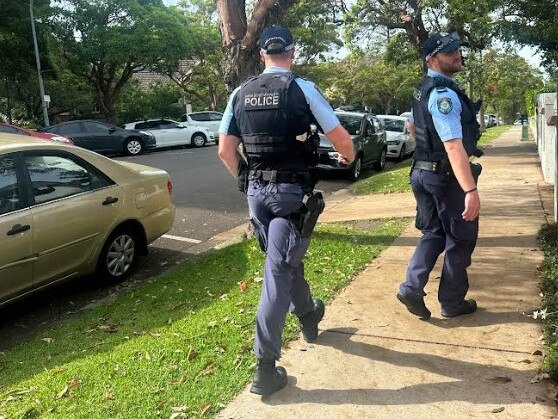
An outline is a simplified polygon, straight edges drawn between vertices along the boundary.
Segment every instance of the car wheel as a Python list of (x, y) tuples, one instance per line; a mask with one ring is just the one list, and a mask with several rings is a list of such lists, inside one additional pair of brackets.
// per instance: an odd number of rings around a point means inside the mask
[(402, 144), (400, 152), (398, 158), (401, 161), (405, 159), (406, 155), (406, 145), (404, 144)]
[(125, 143), (124, 150), (125, 148), (125, 153), (129, 155), (137, 155), (141, 153), (143, 149), (143, 144), (140, 139), (134, 138), (130, 138), (132, 139), (128, 139)]
[(133, 270), (136, 264), (139, 246), (139, 242), (135, 234), (129, 229), (121, 229), (112, 233), (107, 240), (104, 245), (98, 260), (97, 269), (97, 273), (106, 281), (112, 283), (117, 283), (123, 281)]
[(386, 160), (386, 149), (384, 148), (383, 147), (380, 158), (377, 162), (375, 162), (373, 166), (376, 171), (381, 171), (384, 169)]
[(362, 159), (361, 155), (357, 155), (355, 159), (351, 168), (348, 173), (348, 176), (350, 180), (355, 181), (360, 177), (362, 170)]
[(194, 147), (201, 147), (205, 145), (207, 140), (205, 135), (201, 133), (194, 133), (192, 136), (191, 142)]

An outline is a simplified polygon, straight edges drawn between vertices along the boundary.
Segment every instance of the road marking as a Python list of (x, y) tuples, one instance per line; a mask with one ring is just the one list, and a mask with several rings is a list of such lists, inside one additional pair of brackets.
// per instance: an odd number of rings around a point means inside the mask
[(201, 243), (203, 241), (194, 239), (179, 236), (169, 235), (165, 234), (161, 237), (174, 240), (179, 241), (197, 244)]

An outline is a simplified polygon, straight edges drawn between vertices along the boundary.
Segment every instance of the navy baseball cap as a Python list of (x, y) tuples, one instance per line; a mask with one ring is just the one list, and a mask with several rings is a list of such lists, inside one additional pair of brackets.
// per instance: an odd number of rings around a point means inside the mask
[(274, 26), (267, 27), (263, 30), (257, 45), (267, 54), (279, 54), (290, 50), (294, 48), (294, 41), (291, 32), (287, 29), (278, 25), (272, 25)]
[(453, 32), (449, 34), (444, 34), (438, 33), (432, 34), (425, 42), (422, 47), (423, 55), (424, 59), (427, 61), (436, 54), (442, 52), (449, 52), (457, 50), (463, 43), (460, 38), (457, 32)]

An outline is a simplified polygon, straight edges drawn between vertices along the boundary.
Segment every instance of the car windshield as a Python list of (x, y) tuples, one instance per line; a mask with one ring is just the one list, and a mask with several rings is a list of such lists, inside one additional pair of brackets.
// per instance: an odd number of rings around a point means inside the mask
[(385, 130), (390, 131), (399, 132), (403, 132), (405, 127), (405, 121), (403, 120), (396, 119), (382, 118), (385, 128)]
[(356, 135), (360, 134), (361, 127), (362, 117), (358, 116), (346, 115), (337, 115), (342, 126), (348, 131), (350, 135)]

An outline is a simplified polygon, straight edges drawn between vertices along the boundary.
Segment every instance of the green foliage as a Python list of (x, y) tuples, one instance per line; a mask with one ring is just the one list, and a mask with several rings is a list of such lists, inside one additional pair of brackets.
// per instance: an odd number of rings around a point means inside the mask
[(182, 92), (180, 88), (172, 84), (158, 84), (148, 87), (142, 87), (137, 83), (130, 83), (123, 92), (116, 109), (116, 117), (119, 124), (152, 118), (168, 118), (178, 120), (184, 112), (184, 108), (179, 104), (182, 97)]
[(510, 14), (511, 18), (505, 21), (502, 25), (502, 31), (504, 36), (508, 39), (524, 44), (535, 46), (542, 52), (546, 66), (549, 71), (554, 70), (558, 68), (558, 25), (555, 24), (558, 20), (558, 5), (555, 0), (540, 0), (536, 2), (528, 0), (518, 0), (510, 3)]
[[(30, 19), (29, 1), (0, 0), (0, 8), (2, 15), (0, 22), (0, 112), (15, 120), (35, 120), (40, 111), (40, 99)], [(46, 52), (45, 41), (48, 35), (48, 28), (44, 23), (44, 19), (50, 13), (49, 0), (35, 0), (34, 5), (35, 21), (41, 64), (45, 72), (42, 76), (47, 79), (52, 75), (49, 71), (50, 67)]]
[[(5, 352), (0, 357), (0, 416), (13, 418), (34, 417), (74, 419), (128, 418), (211, 417), (249, 382), (253, 371), (254, 358), (252, 353), (255, 314), (260, 293), (264, 258), (255, 240), (231, 246), (182, 265), (129, 293), (78, 316), (74, 320), (42, 333), (34, 340)], [(328, 301), (402, 232), (409, 221), (394, 220), (370, 223), (369, 228), (335, 225), (317, 226), (305, 263), (305, 272), (315, 295)], [(289, 317), (283, 337), (286, 342), (299, 335), (299, 328), (293, 315)]]
[(421, 69), (417, 62), (401, 62), (397, 64), (388, 61), (382, 56), (353, 55), (338, 62), (329, 62), (317, 65), (307, 69), (307, 76), (314, 80), (335, 106), (352, 106), (358, 108), (368, 108), (372, 113), (385, 114), (400, 113), (409, 109), (413, 90), (421, 76)]
[(342, 43), (337, 34), (337, 26), (335, 22), (336, 15), (341, 13), (337, 8), (336, 2), (330, 1), (299, 0), (292, 6), (288, 10), (285, 16), (284, 23), (287, 27), (292, 28), (293, 35), (296, 40), (297, 52), (298, 60), (307, 63), (321, 61), (325, 61), (325, 53), (332, 49), (341, 47)]
[(545, 368), (554, 380), (558, 380), (558, 338), (557, 334), (558, 330), (558, 225), (554, 223), (542, 225), (538, 235), (541, 246), (545, 256), (540, 268), (541, 278), (541, 288), (543, 295), (543, 303), (547, 313), (545, 321), (545, 340), (549, 350), (545, 358), (544, 363)]
[(121, 0), (117, 2), (109, 0), (65, 0), (59, 4), (52, 19), (55, 39), (62, 45), (65, 65), (73, 74), (90, 82), (97, 95), (97, 102), (103, 115), (110, 120), (114, 115), (114, 107), (124, 86), (135, 72), (163, 63), (177, 68), (179, 60), (190, 56), (196, 44), (196, 38), (187, 19), (177, 9), (164, 7), (161, 1), (153, 1)]

